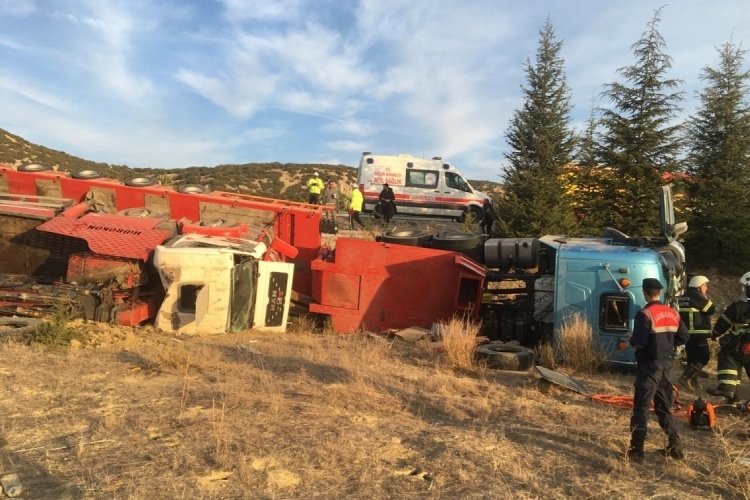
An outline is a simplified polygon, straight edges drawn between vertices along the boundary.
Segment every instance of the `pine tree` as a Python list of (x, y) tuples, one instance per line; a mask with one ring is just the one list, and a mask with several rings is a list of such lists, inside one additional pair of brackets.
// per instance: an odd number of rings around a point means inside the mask
[(562, 42), (556, 40), (554, 29), (549, 19), (540, 30), (540, 37), (534, 66), (527, 58), (525, 66), (527, 86), (522, 88), (525, 99), (522, 109), (515, 111), (506, 135), (511, 151), (505, 155), (510, 164), (504, 174), (505, 190), (497, 208), (500, 232), (506, 236), (539, 236), (549, 233), (556, 234), (570, 232), (575, 226), (575, 218), (562, 182), (563, 167), (571, 161), (575, 140), (569, 126), (571, 106), (570, 92), (564, 70), (564, 61), (560, 56)]
[(586, 235), (599, 235), (606, 225), (607, 213), (609, 206), (603, 194), (604, 177), (611, 172), (601, 167), (596, 138), (598, 122), (593, 112), (587, 121), (586, 127), (577, 142), (576, 156), (577, 164), (570, 182), (574, 184), (572, 195), (572, 201), (577, 219), (580, 233)]
[(601, 158), (607, 168), (613, 169), (615, 174), (610, 177), (605, 188), (605, 198), (610, 204), (608, 224), (634, 236), (645, 236), (658, 230), (658, 194), (663, 174), (677, 171), (679, 167), (677, 159), (681, 149), (680, 126), (673, 122), (680, 109), (678, 105), (682, 98), (682, 92), (675, 91), (682, 81), (664, 77), (672, 63), (671, 57), (665, 53), (666, 45), (657, 28), (660, 21), (660, 10), (654, 14), (641, 38), (632, 47), (636, 61), (633, 65), (621, 68), (617, 72), (625, 79), (625, 83), (615, 82), (607, 85), (604, 95), (612, 104), (612, 109), (602, 109), (602, 133), (599, 141)]
[(688, 253), (691, 261), (714, 262), (738, 272), (748, 271), (750, 263), (750, 220), (747, 216), (750, 211), (750, 110), (748, 106), (748, 86), (750, 71), (742, 69), (745, 51), (730, 41), (719, 48), (719, 64), (717, 68), (705, 67), (700, 78), (708, 84), (700, 95), (701, 107), (690, 121), (688, 131), (689, 144), (688, 167), (691, 179), (688, 185), (688, 203), (691, 208), (687, 237)]

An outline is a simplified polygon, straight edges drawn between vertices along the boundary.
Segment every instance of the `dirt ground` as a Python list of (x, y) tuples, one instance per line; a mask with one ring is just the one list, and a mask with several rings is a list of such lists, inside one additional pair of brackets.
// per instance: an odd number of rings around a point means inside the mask
[[(75, 324), (86, 336), (66, 349), (14, 343), (0, 344), (0, 475), (18, 473), (27, 498), (231, 499), (318, 498), (747, 498), (750, 494), (750, 414), (719, 415), (717, 433), (689, 429), (684, 407), (696, 394), (681, 394), (683, 409), (676, 415), (689, 456), (683, 463), (664, 458), (658, 451), (666, 442), (654, 418), (651, 423), (644, 464), (632, 464), (623, 458), (628, 441), (629, 409), (593, 402), (590, 394), (630, 395), (633, 375), (627, 372), (568, 373), (584, 384), (590, 395), (555, 388), (540, 392), (536, 372), (503, 372), (476, 365), (466, 371), (450, 368), (443, 353), (426, 343), (364, 335), (313, 334), (311, 323), (299, 319), (284, 335), (254, 332), (207, 337), (176, 337), (148, 328), (124, 328), (95, 323)], [(722, 306), (737, 298), (736, 279), (705, 270), (711, 281), (710, 295)], [(741, 398), (750, 400), (750, 384), (740, 387)]]

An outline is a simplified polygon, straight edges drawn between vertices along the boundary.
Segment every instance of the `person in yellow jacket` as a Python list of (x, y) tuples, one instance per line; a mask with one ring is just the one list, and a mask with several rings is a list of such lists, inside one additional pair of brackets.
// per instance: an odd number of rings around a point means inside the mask
[(309, 193), (308, 203), (317, 205), (320, 204), (320, 197), (321, 193), (324, 188), (324, 184), (317, 171), (315, 171), (312, 178), (308, 180), (307, 184), (307, 188)]
[(364, 201), (362, 193), (360, 192), (357, 184), (353, 182), (352, 187), (352, 192), (350, 205), (349, 209), (350, 217), (350, 227), (353, 231), (355, 229), (354, 224), (355, 220), (359, 224), (361, 228), (364, 228), (364, 224), (362, 222), (360, 218), (360, 213), (362, 210)]

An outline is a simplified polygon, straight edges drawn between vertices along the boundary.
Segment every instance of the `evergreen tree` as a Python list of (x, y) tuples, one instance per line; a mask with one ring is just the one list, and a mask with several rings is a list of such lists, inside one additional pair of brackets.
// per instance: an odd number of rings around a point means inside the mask
[(612, 109), (602, 109), (602, 133), (599, 141), (601, 158), (606, 167), (613, 170), (614, 175), (606, 176), (605, 197), (611, 207), (607, 212), (608, 217), (607, 224), (635, 236), (645, 236), (658, 230), (658, 194), (663, 174), (675, 172), (679, 166), (677, 158), (681, 148), (680, 127), (673, 122), (680, 109), (678, 104), (682, 99), (682, 92), (675, 91), (681, 81), (664, 77), (672, 63), (671, 57), (665, 53), (666, 45), (657, 28), (660, 21), (660, 10), (654, 14), (641, 38), (632, 47), (636, 61), (633, 65), (621, 68), (617, 72), (625, 79), (624, 83), (616, 82), (606, 85), (604, 96), (612, 103)]
[(750, 71), (743, 69), (745, 51), (730, 42), (719, 48), (719, 64), (717, 68), (705, 67), (700, 78), (708, 84), (700, 95), (700, 108), (690, 121), (688, 131), (689, 144), (688, 167), (691, 177), (688, 187), (688, 203), (691, 208), (690, 231), (686, 234), (690, 260), (701, 260), (725, 265), (738, 272), (747, 271), (750, 265), (750, 226), (747, 216), (750, 211), (750, 111), (747, 100)]
[(557, 41), (549, 18), (540, 31), (540, 37), (534, 66), (527, 58), (525, 66), (527, 86), (522, 88), (525, 99), (522, 109), (515, 111), (506, 135), (511, 151), (505, 155), (510, 164), (504, 174), (504, 192), (496, 210), (499, 217), (499, 232), (506, 236), (538, 236), (548, 233), (556, 234), (570, 232), (575, 226), (575, 218), (561, 179), (564, 166), (571, 161), (575, 140), (569, 126), (571, 105), (570, 93), (564, 70), (564, 62), (560, 55), (562, 42)]
[(598, 145), (596, 141), (596, 134), (598, 122), (593, 111), (587, 122), (585, 129), (577, 141), (576, 158), (576, 166), (569, 182), (574, 186), (572, 193), (572, 203), (577, 218), (580, 233), (586, 235), (599, 235), (605, 226), (606, 214), (609, 209), (608, 202), (604, 197), (602, 177), (611, 172), (602, 167), (598, 151)]

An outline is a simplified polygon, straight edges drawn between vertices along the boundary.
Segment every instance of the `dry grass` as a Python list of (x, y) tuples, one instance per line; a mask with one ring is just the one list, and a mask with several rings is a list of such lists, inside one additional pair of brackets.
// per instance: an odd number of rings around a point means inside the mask
[[(595, 341), (592, 328), (582, 315), (574, 314), (568, 318), (561, 327), (559, 332), (557, 350), (562, 363), (576, 372), (587, 373), (592, 373), (603, 364), (607, 357), (604, 349)], [(549, 357), (550, 353), (544, 354)]]
[(476, 338), (479, 332), (480, 324), (470, 318), (464, 317), (453, 317), (450, 321), (438, 324), (438, 329), (445, 354), (445, 358), (450, 367), (460, 369), (467, 369), (471, 367), (473, 363), (474, 350), (476, 346)]
[[(690, 431), (683, 416), (678, 419), (690, 454), (684, 464), (666, 460), (655, 451), (665, 443), (654, 422), (648, 439), (646, 464), (639, 466), (624, 461), (629, 411), (593, 403), (582, 395), (561, 391), (549, 394), (538, 392), (527, 374), (487, 370), (457, 371), (438, 361), (442, 355), (402, 341), (386, 342), (363, 335), (315, 335), (302, 331), (277, 335), (252, 332), (207, 338), (171, 338), (148, 329), (91, 331), (92, 342), (68, 351), (16, 344), (0, 345), (0, 357), (14, 361), (0, 366), (0, 392), (5, 395), (0, 420), (0, 472), (19, 474), (29, 498), (407, 498), (744, 497), (750, 489), (749, 469), (738, 460), (750, 454), (747, 443), (750, 427), (747, 417), (721, 416), (717, 435)], [(579, 378), (596, 393), (627, 394), (632, 391), (632, 374), (583, 374)], [(741, 395), (746, 398), (750, 389), (743, 385)]]

